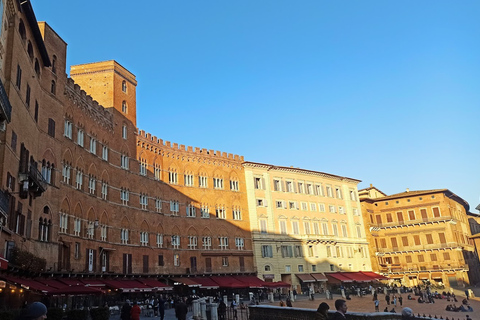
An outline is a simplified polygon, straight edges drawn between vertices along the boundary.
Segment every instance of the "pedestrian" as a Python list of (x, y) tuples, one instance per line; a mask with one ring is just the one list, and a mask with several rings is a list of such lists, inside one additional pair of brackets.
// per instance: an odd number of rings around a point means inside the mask
[(395, 294), (393, 297), (393, 304), (396, 308), (397, 304), (397, 298)]
[(138, 302), (135, 302), (133, 306), (130, 311), (130, 319), (133, 320), (140, 320), (141, 309), (138, 304)]
[(328, 314), (329, 306), (327, 303), (323, 302), (322, 302), (317, 309), (317, 311), (315, 315), (315, 320), (328, 320)]
[(130, 300), (127, 299), (123, 306), (122, 305), (121, 314), (121, 320), (130, 320), (130, 312), (132, 308), (131, 303), (130, 305)]
[(385, 297), (385, 299), (387, 303), (387, 305), (390, 305), (390, 296), (388, 293)]
[(17, 320), (42, 320), (47, 319), (47, 308), (43, 303), (39, 302), (33, 302), (33, 303), (27, 306), (16, 319)]
[(186, 317), (188, 312), (188, 308), (185, 302), (185, 299), (183, 298), (176, 303), (175, 310), (175, 314), (178, 320), (186, 320)]
[(231, 305), (231, 307), (233, 311), (233, 318), (236, 319), (237, 319), (237, 304), (235, 299), (233, 299)]
[(379, 312), (379, 301), (377, 298), (374, 302), (375, 310), (375, 312)]
[(165, 301), (161, 295), (158, 300), (158, 312), (160, 319), (160, 320), (164, 320), (165, 312)]
[(332, 320), (346, 320), (346, 316), (345, 315), (347, 311), (347, 308), (346, 301), (342, 299), (338, 299), (335, 301), (335, 305), (336, 311), (333, 316)]
[(293, 290), (293, 295), (295, 301), (297, 298), (297, 293), (296, 289)]
[(282, 300), (280, 300), (280, 304), (279, 302), (280, 307), (284, 307), (285, 306), (285, 302)]
[(400, 306), (403, 306), (403, 297), (400, 295), (398, 298), (398, 299)]
[(222, 300), (221, 300), (218, 307), (219, 320), (225, 320), (226, 318), (226, 305), (224, 301)]
[(287, 297), (286, 302), (286, 306), (289, 307), (294, 307), (292, 306), (292, 302), (290, 298), (290, 297)]

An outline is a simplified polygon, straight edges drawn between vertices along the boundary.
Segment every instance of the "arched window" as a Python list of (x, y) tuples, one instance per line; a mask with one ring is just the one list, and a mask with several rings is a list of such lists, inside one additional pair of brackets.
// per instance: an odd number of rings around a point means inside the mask
[(33, 51), (33, 47), (30, 41), (28, 41), (27, 50), (28, 55), (31, 61), (33, 61), (34, 56)]
[(40, 68), (39, 64), (38, 59), (35, 59), (34, 69), (36, 74), (38, 75), (36, 76), (40, 76)]
[(56, 94), (56, 83), (53, 79), (51, 82), (51, 92), (52, 94)]
[(126, 93), (127, 91), (127, 84), (125, 80), (123, 80), (122, 85), (122, 91)]
[(126, 114), (128, 110), (127, 104), (125, 100), (123, 101), (122, 102), (122, 112)]
[(54, 55), (53, 54), (52, 61), (52, 72), (55, 73), (56, 73), (56, 65), (57, 57)]
[(21, 21), (20, 19), (19, 26), (19, 32), (22, 40), (25, 41), (26, 39), (26, 31), (25, 26), (22, 19)]
[[(50, 236), (50, 229), (52, 224), (51, 220), (47, 220), (47, 218), (39, 218), (39, 238), (38, 236), (39, 241), (45, 242), (49, 242)], [(49, 214), (50, 209), (46, 206), (45, 205), (44, 210), (43, 210), (45, 214)]]

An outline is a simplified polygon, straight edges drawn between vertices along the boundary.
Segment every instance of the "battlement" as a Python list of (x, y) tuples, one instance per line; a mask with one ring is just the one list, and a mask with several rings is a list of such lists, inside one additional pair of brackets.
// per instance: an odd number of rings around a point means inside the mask
[(165, 141), (154, 136), (149, 133), (147, 133), (143, 130), (138, 130), (138, 136), (140, 139), (157, 147), (174, 149), (172, 150), (177, 151), (186, 152), (203, 156), (207, 156), (237, 161), (244, 162), (244, 156), (236, 155), (230, 153), (218, 151), (210, 150), (203, 148), (181, 145), (177, 143), (173, 143), (169, 141)]
[(67, 81), (65, 87), (65, 95), (78, 107), (83, 109), (85, 114), (89, 116), (95, 121), (107, 129), (111, 131), (114, 129), (113, 114), (101, 105), (83, 90), (81, 88), (78, 84), (75, 83), (73, 79), (67, 77)]

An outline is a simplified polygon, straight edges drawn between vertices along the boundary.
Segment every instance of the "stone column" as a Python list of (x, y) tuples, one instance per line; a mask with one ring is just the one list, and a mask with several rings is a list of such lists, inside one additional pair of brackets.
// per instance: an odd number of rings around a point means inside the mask
[(211, 307), (210, 311), (211, 309), (211, 320), (218, 320), (218, 304), (214, 303), (213, 303), (209, 306)]
[(199, 300), (193, 300), (192, 302), (193, 318), (195, 319), (199, 319), (201, 317), (200, 302)]
[(201, 318), (202, 320), (206, 320), (207, 319), (206, 312), (206, 302), (202, 301), (201, 303), (200, 301), (201, 314)]

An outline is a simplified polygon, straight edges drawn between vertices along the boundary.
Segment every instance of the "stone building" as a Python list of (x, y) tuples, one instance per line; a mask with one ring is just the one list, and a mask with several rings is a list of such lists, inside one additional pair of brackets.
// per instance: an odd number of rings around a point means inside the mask
[(368, 239), (370, 246), (373, 270), (396, 280), (403, 285), (410, 286), (428, 282), (434, 284), (456, 287), (478, 281), (478, 257), (475, 253), (468, 222), (469, 206), (467, 202), (447, 189), (416, 191), (407, 190), (404, 192), (388, 196), (371, 185), (370, 188), (359, 190), (359, 195)]
[(367, 271), (371, 270), (368, 248), (357, 192), (358, 180), (315, 171), (250, 162), (244, 163), (247, 188), (249, 213), (254, 247), (254, 253), (259, 277), (267, 281), (282, 281), (291, 284), (298, 290), (318, 289), (325, 285), (326, 277), (321, 273), (340, 271)]
[(1, 1), (3, 13), (0, 53), (1, 57), (0, 116), (1, 121), (0, 170), (1, 179), (0, 208), (4, 218), (0, 242), (0, 250), (9, 260), (15, 247), (47, 260), (41, 271), (62, 275), (144, 275), (185, 276), (195, 274), (247, 274), (255, 272), (248, 216), (243, 157), (223, 152), (183, 146), (163, 140), (136, 128), (136, 77), (116, 61), (109, 61), (73, 66), (70, 71), (71, 78), (66, 76), (66, 43), (44, 22), (37, 23), (30, 2)]

